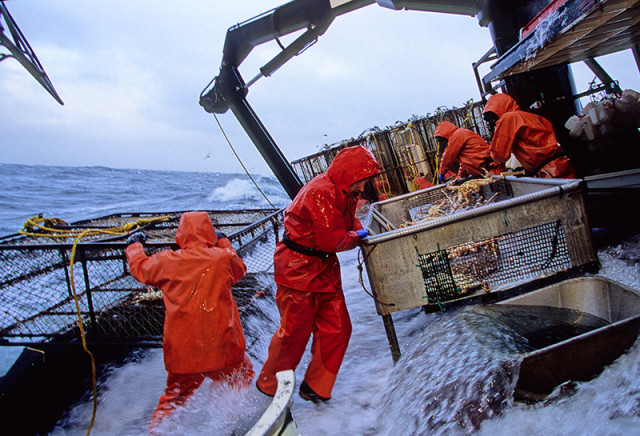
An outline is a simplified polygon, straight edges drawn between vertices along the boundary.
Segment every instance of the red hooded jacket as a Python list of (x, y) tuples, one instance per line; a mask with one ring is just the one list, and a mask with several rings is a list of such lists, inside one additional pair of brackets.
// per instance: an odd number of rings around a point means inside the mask
[(205, 212), (186, 212), (181, 218), (176, 234), (176, 242), (180, 247), (179, 251), (165, 250), (148, 257), (141, 243), (131, 244), (126, 251), (131, 275), (142, 283), (161, 288), (166, 309), (163, 340), (164, 362), (168, 372), (183, 374), (217, 371), (235, 367), (245, 360), (245, 340), (239, 314), (230, 287), (245, 275), (246, 267), (226, 238), (218, 240), (211, 221)]
[[(357, 146), (342, 149), (331, 163), (327, 171), (314, 178), (303, 187), (285, 211), (284, 224), (285, 232), (292, 241), (303, 246), (328, 253), (335, 253), (355, 248), (360, 240), (356, 231), (363, 227), (355, 215), (357, 200), (349, 191), (350, 186), (359, 181), (381, 173), (378, 163), (370, 151), (363, 147)], [(278, 242), (274, 256), (274, 270), (276, 283), (294, 289), (313, 292), (334, 292), (341, 289), (340, 269), (337, 256), (333, 255), (323, 258), (299, 253), (288, 248), (282, 242)]]
[(453, 123), (446, 121), (442, 121), (437, 127), (434, 134), (435, 137), (441, 137), (447, 140), (448, 144), (442, 156), (439, 172), (443, 176), (452, 169), (457, 161), (461, 162), (457, 177), (462, 178), (469, 175), (474, 176), (479, 176), (484, 175), (483, 169), (489, 170), (490, 163), (492, 162), (490, 151), (490, 145), (481, 136), (470, 130), (457, 127)]
[(545, 177), (572, 178), (576, 176), (573, 166), (567, 156), (561, 156), (561, 148), (558, 143), (551, 123), (544, 117), (521, 110), (515, 100), (509, 95), (500, 93), (490, 96), (483, 113), (492, 112), (499, 117), (491, 145), (491, 157), (498, 162), (507, 162), (512, 152), (525, 170), (535, 176)]

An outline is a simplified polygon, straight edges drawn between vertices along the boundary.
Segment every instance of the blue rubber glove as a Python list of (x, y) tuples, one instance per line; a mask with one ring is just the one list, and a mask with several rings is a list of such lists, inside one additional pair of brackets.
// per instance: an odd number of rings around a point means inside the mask
[(368, 236), (369, 236), (369, 232), (365, 229), (359, 229), (361, 230), (357, 230), (356, 232), (358, 235), (360, 239), (364, 238)]
[(129, 245), (136, 242), (144, 243), (147, 239), (147, 235), (142, 232), (135, 232), (129, 236), (126, 242), (128, 246)]
[(445, 179), (443, 175), (441, 174), (438, 175), (438, 181), (439, 179), (440, 183), (444, 183), (445, 181)]

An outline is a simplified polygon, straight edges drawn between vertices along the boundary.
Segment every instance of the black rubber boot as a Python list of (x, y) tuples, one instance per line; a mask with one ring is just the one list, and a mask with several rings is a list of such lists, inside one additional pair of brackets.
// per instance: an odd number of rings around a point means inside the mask
[(300, 386), (299, 394), (303, 399), (307, 401), (311, 401), (316, 404), (328, 401), (331, 398), (326, 398), (319, 395), (310, 388), (306, 381), (303, 381)]

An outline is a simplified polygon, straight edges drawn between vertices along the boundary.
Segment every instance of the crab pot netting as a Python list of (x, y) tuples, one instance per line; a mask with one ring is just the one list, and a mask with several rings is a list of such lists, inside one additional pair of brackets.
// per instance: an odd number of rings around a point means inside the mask
[(427, 300), (431, 304), (458, 298), (471, 291), (481, 288), (488, 290), (504, 284), (568, 269), (572, 266), (564, 230), (559, 220), (546, 223), (501, 236), (464, 244), (425, 254), (416, 253), (424, 281)]
[[(77, 321), (76, 298), (88, 338), (99, 342), (159, 342), (162, 336), (164, 313), (161, 291), (138, 282), (129, 275), (125, 252), (127, 237), (102, 234), (81, 239), (76, 248), (71, 278), (70, 258), (75, 237), (61, 238), (12, 235), (0, 239), (0, 335), (11, 343), (68, 340), (77, 334)], [(244, 312), (264, 287), (259, 276), (273, 274), (273, 251), (281, 229), (282, 211), (266, 210), (243, 211), (208, 211), (216, 229), (223, 231), (247, 266), (247, 276), (233, 287), (239, 311)], [(142, 218), (146, 220), (168, 215), (167, 220), (142, 224), (142, 229), (148, 237), (144, 247), (148, 255), (166, 249), (176, 249), (175, 236), (180, 213), (115, 215), (61, 226), (66, 230), (76, 230), (119, 227)], [(72, 281), (75, 286), (76, 299), (73, 294)]]

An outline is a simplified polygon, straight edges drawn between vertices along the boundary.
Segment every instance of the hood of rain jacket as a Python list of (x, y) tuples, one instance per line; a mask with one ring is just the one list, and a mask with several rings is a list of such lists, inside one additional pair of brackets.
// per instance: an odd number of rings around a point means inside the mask
[(245, 275), (246, 267), (226, 238), (218, 240), (208, 215), (204, 212), (186, 212), (181, 218), (176, 234), (176, 241), (181, 248), (175, 251), (165, 250), (150, 256), (146, 255), (143, 245), (139, 243), (130, 244), (126, 251), (131, 275), (141, 283), (160, 288), (163, 292), (165, 311), (163, 346), (165, 366), (168, 371), (181, 374), (224, 370), (241, 365), (245, 358), (245, 341), (238, 311), (230, 287)]
[(183, 249), (201, 247), (212, 247), (216, 245), (218, 239), (211, 221), (205, 212), (188, 212), (182, 215), (175, 237), (176, 243)]
[(494, 161), (501, 163), (506, 162), (510, 157), (512, 153), (524, 168), (528, 174), (539, 177), (550, 177), (573, 178), (575, 173), (572, 163), (567, 157), (561, 155), (562, 151), (557, 139), (551, 122), (540, 115), (521, 110), (513, 98), (506, 94), (500, 93), (490, 97), (483, 112), (492, 112), (499, 116), (491, 144), (491, 156)]
[(484, 109), (484, 113), (491, 112), (495, 113), (499, 118), (508, 112), (520, 110), (519, 106), (513, 98), (507, 94), (503, 93), (498, 93), (490, 97), (486, 104)]
[(448, 141), (453, 133), (459, 128), (452, 123), (448, 121), (442, 121), (436, 128), (434, 134), (435, 137), (440, 137), (444, 138)]
[[(380, 174), (380, 166), (370, 151), (361, 146), (344, 148), (336, 156), (325, 173), (319, 175), (305, 185), (286, 209), (284, 221), (285, 231), (289, 238), (296, 243), (315, 250), (332, 253), (348, 250), (356, 247), (359, 240), (356, 230), (363, 228), (355, 215), (357, 200), (349, 191), (349, 187), (355, 183)], [(277, 245), (274, 257), (276, 282), (293, 289), (315, 292), (335, 292), (341, 288), (339, 263), (335, 255), (324, 258), (299, 253), (288, 248), (282, 242)]]

